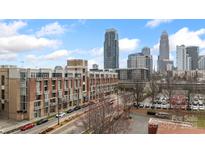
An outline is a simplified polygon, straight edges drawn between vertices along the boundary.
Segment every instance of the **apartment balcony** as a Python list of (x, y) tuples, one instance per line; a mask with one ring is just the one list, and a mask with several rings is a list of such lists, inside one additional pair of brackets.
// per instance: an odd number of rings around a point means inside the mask
[(21, 82), (20, 85), (20, 87), (26, 87), (26, 82)]
[(37, 90), (36, 93), (36, 95), (41, 95), (42, 93), (42, 91)]
[(36, 106), (35, 105), (34, 110), (40, 110), (41, 108), (41, 106)]
[(56, 106), (57, 104), (57, 102), (50, 102), (50, 106)]

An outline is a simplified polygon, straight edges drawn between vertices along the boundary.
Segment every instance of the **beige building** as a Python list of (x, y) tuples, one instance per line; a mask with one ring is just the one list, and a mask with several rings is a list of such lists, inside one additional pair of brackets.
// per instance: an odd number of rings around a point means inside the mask
[[(88, 62), (85, 60), (76, 59), (67, 61), (67, 65), (64, 69), (60, 66), (56, 66), (55, 69), (30, 69), (18, 68), (15, 66), (0, 66), (0, 75), (1, 79), (0, 86), (1, 89), (0, 94), (0, 115), (7, 118), (19, 120), (40, 118), (54, 114), (56, 114), (58, 110), (65, 111), (76, 106), (80, 106), (84, 103), (86, 103), (91, 99), (97, 99), (102, 93), (105, 94), (113, 93), (114, 89), (118, 82), (117, 77), (117, 73), (111, 72), (98, 72), (88, 71)], [(90, 86), (97, 91), (91, 91)]]

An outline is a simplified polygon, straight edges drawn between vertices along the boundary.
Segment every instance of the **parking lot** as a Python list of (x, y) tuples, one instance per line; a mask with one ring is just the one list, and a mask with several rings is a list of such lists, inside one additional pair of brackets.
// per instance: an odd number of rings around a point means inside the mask
[(144, 102), (140, 102), (138, 107), (140, 108), (151, 109), (156, 109), (173, 110), (173, 109), (179, 110), (183, 110), (200, 111), (205, 111), (205, 97), (204, 95), (196, 94), (192, 94), (190, 97), (190, 102), (188, 102), (188, 97), (182, 94), (176, 94), (174, 95), (170, 98), (162, 94), (158, 94), (153, 103), (152, 104), (151, 98), (148, 98), (143, 101)]

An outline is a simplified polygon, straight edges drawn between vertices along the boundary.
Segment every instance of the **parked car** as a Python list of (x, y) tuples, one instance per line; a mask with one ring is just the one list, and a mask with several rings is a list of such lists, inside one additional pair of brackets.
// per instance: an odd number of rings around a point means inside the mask
[(36, 122), (36, 125), (40, 125), (49, 121), (48, 120), (47, 118), (44, 119), (42, 119)]
[(35, 125), (32, 123), (28, 123), (30, 124), (27, 124), (21, 127), (21, 131), (23, 131), (33, 128)]
[(147, 115), (155, 115), (156, 113), (157, 112), (151, 111), (147, 111)]
[(157, 114), (156, 112), (156, 117), (166, 119), (170, 119), (171, 115), (169, 113), (165, 112), (158, 112)]
[(65, 116), (66, 114), (63, 112), (58, 113), (60, 114), (56, 114), (56, 118)]
[(201, 110), (205, 110), (205, 106), (203, 104), (199, 104), (199, 105), (198, 109)]
[(144, 106), (144, 104), (140, 103), (139, 106), (139, 108), (143, 108)]
[(138, 107), (140, 106), (136, 103), (134, 103), (133, 105), (134, 107)]
[(168, 105), (167, 104), (163, 104), (161, 105), (162, 109), (168, 109)]
[(151, 107), (151, 109), (155, 109), (155, 104), (152, 104)]
[(198, 109), (198, 105), (194, 104), (193, 106), (192, 104), (192, 110), (197, 111)]
[(145, 104), (145, 108), (150, 108), (150, 104), (146, 103), (148, 104)]
[(78, 110), (82, 108), (79, 106), (75, 106), (74, 109), (74, 111), (77, 111)]
[(160, 104), (158, 103), (157, 102), (156, 107), (157, 109), (161, 109), (161, 102)]
[(90, 105), (88, 103), (86, 104), (81, 105), (81, 108), (84, 108)]
[(71, 113), (75, 110), (73, 108), (68, 110), (67, 109), (66, 113)]

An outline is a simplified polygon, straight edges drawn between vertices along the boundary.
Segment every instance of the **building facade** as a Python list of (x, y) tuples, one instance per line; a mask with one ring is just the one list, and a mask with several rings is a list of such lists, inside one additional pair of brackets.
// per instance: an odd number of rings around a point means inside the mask
[(150, 74), (148, 69), (146, 68), (139, 68), (141, 69), (135, 68), (128, 68), (126, 69), (117, 69), (116, 72), (118, 73), (118, 77), (119, 81), (124, 82), (124, 81), (126, 82), (137, 81), (142, 82), (151, 80), (150, 79)]
[(203, 55), (204, 56), (200, 56), (198, 62), (198, 66), (199, 70), (205, 70), (205, 56)]
[[(168, 33), (165, 31), (163, 31), (160, 37), (159, 51), (158, 62), (158, 71), (162, 73), (164, 73), (167, 71), (167, 63), (168, 65), (173, 64), (173, 61), (172, 63), (170, 59), (169, 61), (169, 42)], [(171, 66), (168, 66), (168, 68), (169, 67)]]
[(153, 70), (153, 60), (151, 55), (145, 55), (142, 53), (134, 53), (136, 54), (132, 54), (128, 55), (128, 57), (127, 64), (128, 68), (136, 68), (138, 69), (143, 68), (147, 68), (151, 74)]
[(187, 54), (188, 54), (190, 58), (191, 56), (191, 70), (194, 70), (198, 69), (198, 65), (199, 51), (199, 47), (197, 46), (188, 46), (189, 47), (186, 47)]
[(176, 60), (177, 70), (191, 70), (192, 66), (191, 59), (192, 61), (192, 59), (187, 52), (185, 45), (180, 45), (182, 46), (177, 46), (176, 49)]
[(104, 44), (104, 69), (112, 69), (119, 68), (119, 48), (118, 35), (117, 30), (113, 29), (108, 29), (107, 31), (106, 29)]
[(150, 56), (150, 48), (149, 47), (145, 47), (143, 48), (142, 49), (142, 53), (146, 56)]
[[(106, 94), (112, 93), (114, 88), (113, 87), (117, 85), (118, 81), (117, 78), (117, 74), (113, 72), (104, 72), (100, 74), (104, 74), (99, 82), (91, 86), (96, 90), (98, 86), (103, 87), (108, 91), (100, 90), (98, 94), (93, 93), (91, 98), (90, 86), (91, 88), (90, 74), (86, 60), (74, 59), (76, 60), (68, 60), (65, 68), (58, 66), (53, 69), (27, 69), (19, 68), (12, 66), (2, 66), (0, 69), (1, 85), (1, 98), (0, 113), (1, 115), (10, 119), (23, 120), (25, 119), (30, 120), (47, 116), (57, 113), (58, 109), (62, 111), (81, 105), (87, 102), (91, 99), (96, 98), (103, 93)], [(98, 75), (93, 76), (93, 80), (97, 79)], [(105, 80), (104, 77), (106, 78), (106, 82), (102, 82)], [(109, 88), (105, 87), (109, 85)]]

